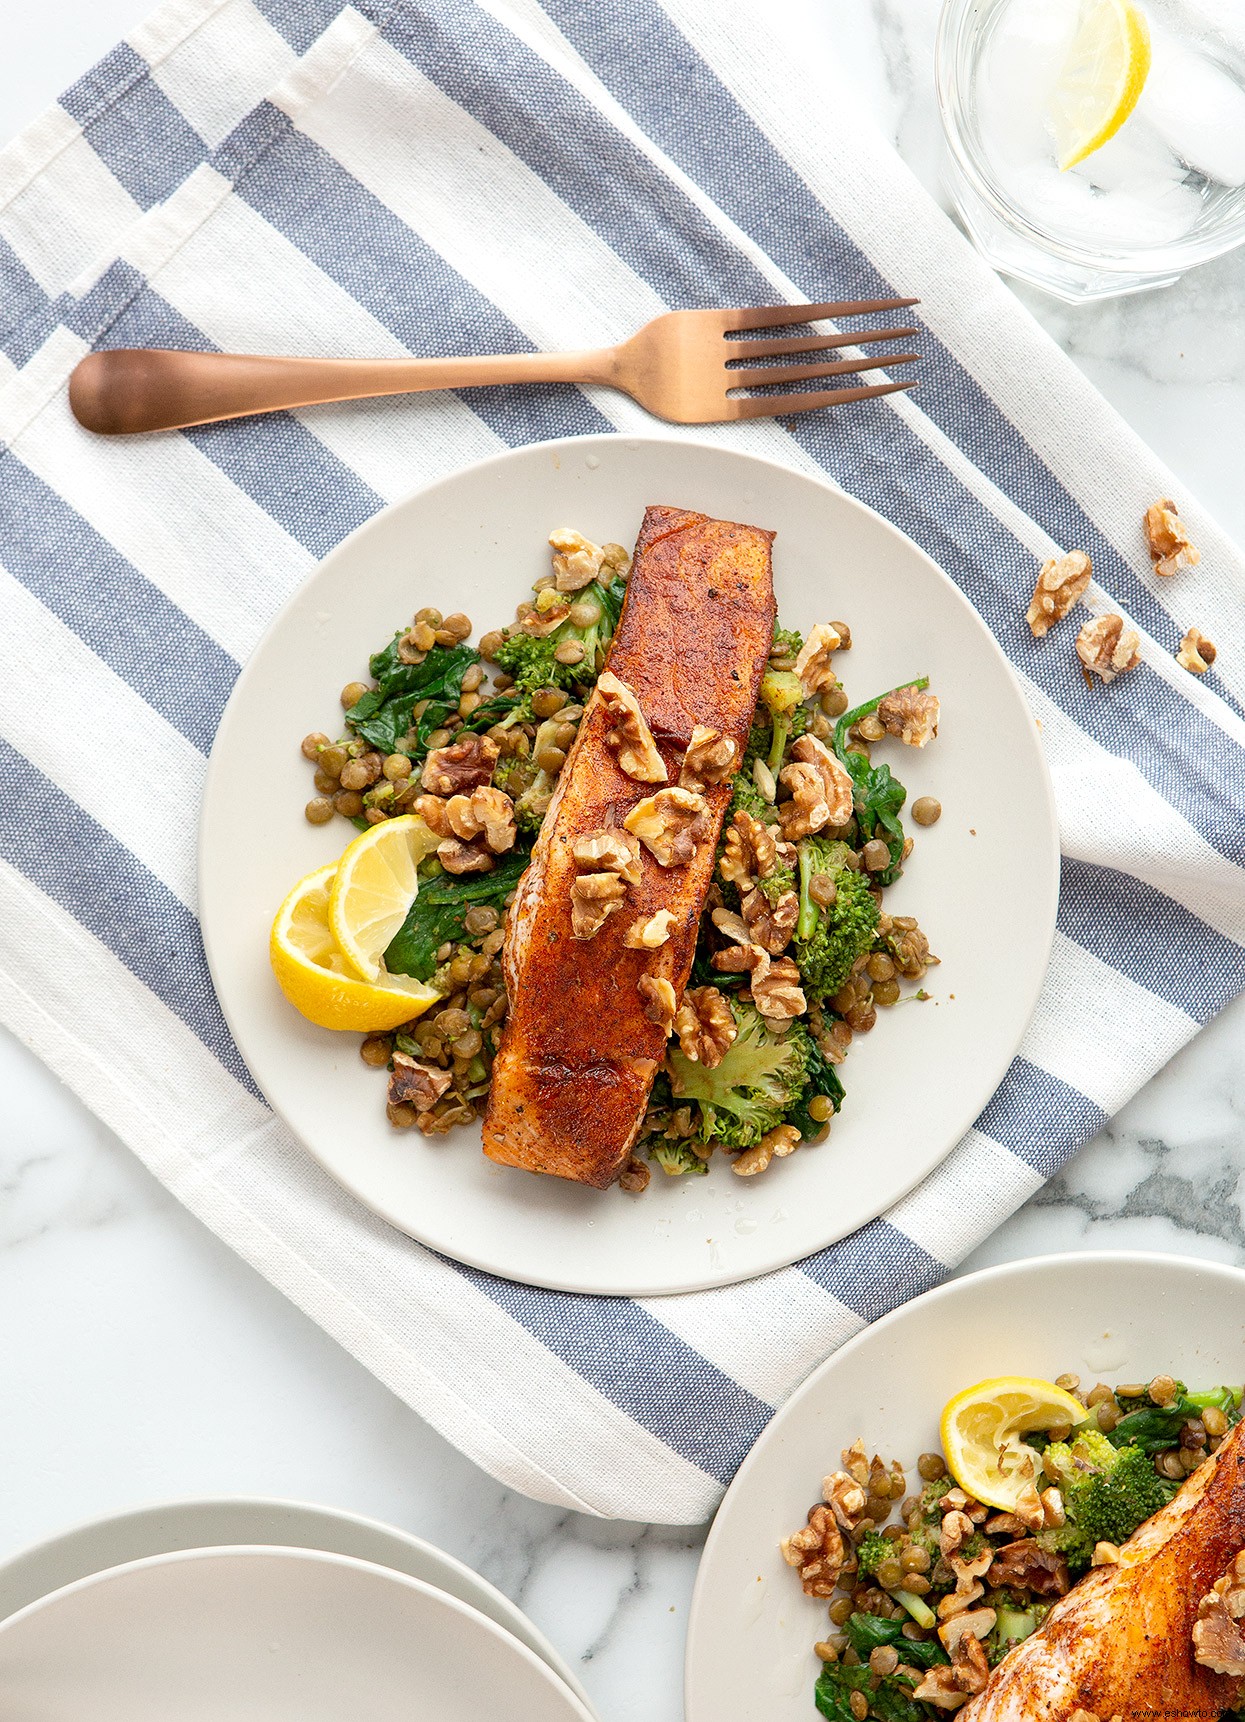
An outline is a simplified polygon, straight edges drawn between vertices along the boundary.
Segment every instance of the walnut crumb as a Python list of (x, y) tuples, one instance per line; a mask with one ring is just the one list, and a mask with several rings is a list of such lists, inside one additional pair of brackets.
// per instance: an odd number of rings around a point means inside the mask
[(1034, 638), (1041, 638), (1074, 607), (1084, 594), (1092, 576), (1091, 558), (1084, 551), (1074, 550), (1062, 556), (1050, 559), (1042, 565), (1026, 618)]
[(1193, 545), (1181, 520), (1175, 504), (1171, 499), (1161, 498), (1147, 509), (1144, 519), (1144, 527), (1149, 551), (1155, 573), (1163, 577), (1169, 577), (1188, 567), (1196, 566), (1200, 561), (1200, 553)]
[(597, 692), (604, 703), (610, 724), (604, 742), (616, 755), (620, 768), (634, 780), (647, 783), (666, 783), (668, 773), (634, 691), (607, 669), (597, 679)]
[(1217, 650), (1213, 642), (1196, 628), (1189, 628), (1175, 657), (1179, 665), (1194, 674), (1203, 676), (1216, 660)]
[(1121, 615), (1110, 613), (1093, 618), (1083, 626), (1076, 640), (1076, 650), (1088, 678), (1091, 671), (1106, 685), (1119, 675), (1135, 667), (1140, 661), (1140, 636), (1134, 629), (1127, 627)]
[(582, 874), (572, 881), (570, 891), (572, 935), (580, 941), (594, 938), (610, 915), (622, 907), (626, 889), (624, 882), (616, 873), (603, 872)]

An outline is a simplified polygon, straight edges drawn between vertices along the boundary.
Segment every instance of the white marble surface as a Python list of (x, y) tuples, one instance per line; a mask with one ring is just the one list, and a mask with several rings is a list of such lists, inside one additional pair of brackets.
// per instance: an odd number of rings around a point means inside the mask
[[(14, 1041), (0, 1039), (0, 1558), (74, 1520), (174, 1495), (265, 1493), (325, 1501), (398, 1522), (463, 1557), (517, 1599), (577, 1666), (605, 1718), (672, 1722), (678, 1715), (682, 1638), (701, 1532), (598, 1523), (515, 1498), (478, 1472), (170, 1200), (119, 1144)], [(1061, 1248), (1140, 1246), (1245, 1261), (1245, 1005), (1237, 1004), (1148, 1087), (1072, 1166), (977, 1252), (969, 1267)], [(1107, 395), (1238, 538), (1245, 538), (1245, 499), (1239, 483), (1240, 419), (1245, 408), (1244, 251), (1161, 295), (1076, 312), (1025, 296), (1038, 316)], [(929, 73), (936, 0), (757, 0), (759, 21), (790, 35), (793, 52), (838, 58), (918, 173), (934, 185), (937, 131)], [(0, 58), (0, 139), (16, 131), (142, 16), (135, 0), (45, 0), (41, 6), (5, 8), (5, 52)]]

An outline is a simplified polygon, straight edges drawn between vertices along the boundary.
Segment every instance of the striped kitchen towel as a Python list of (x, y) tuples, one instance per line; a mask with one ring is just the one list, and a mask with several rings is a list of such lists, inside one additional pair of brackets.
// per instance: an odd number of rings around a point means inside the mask
[[(1173, 482), (967, 247), (883, 142), (768, 44), (749, 0), (172, 0), (0, 157), (0, 576), (7, 669), (0, 681), (0, 1013), (188, 1207), (458, 1446), (520, 1491), (597, 1514), (686, 1522), (706, 1516), (768, 1417), (810, 1367), (865, 1323), (930, 1285), (1024, 1200), (1245, 983), (1245, 568), (1238, 552), (1179, 488), (1202, 566), (1179, 580), (1154, 579), (1139, 531), (1143, 509)], [(921, 296), (925, 386), (917, 396), (709, 434), (834, 480), (913, 536), (983, 612), (1024, 682), (1055, 776), (1066, 860), (1050, 980), (1019, 1056), (977, 1125), (926, 1184), (857, 1235), (786, 1271), (732, 1289), (638, 1302), (550, 1294), (458, 1269), (375, 1220), (322, 1173), (254, 1095), (216, 1007), (195, 922), (195, 817), (207, 752), (234, 676), (277, 607), (342, 536), (411, 487), (506, 446), (577, 432), (645, 430), (653, 423), (621, 396), (562, 388), (474, 392), (332, 408), (129, 442), (79, 432), (65, 405), (68, 372), (93, 344), (384, 354), (591, 346), (619, 339), (665, 307), (902, 294)], [(1084, 686), (1070, 652), (1036, 649), (1021, 618), (1037, 562), (1060, 545), (1093, 554), (1092, 608), (1121, 608), (1142, 633), (1144, 664), (1103, 695)], [(1173, 662), (1188, 622), (1235, 646), (1199, 681)]]

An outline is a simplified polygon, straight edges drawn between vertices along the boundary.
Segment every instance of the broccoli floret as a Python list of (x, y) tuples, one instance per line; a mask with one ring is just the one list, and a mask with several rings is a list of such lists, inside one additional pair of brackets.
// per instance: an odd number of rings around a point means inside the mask
[[(528, 634), (520, 627), (509, 633), (496, 650), (495, 662), (511, 677), (530, 717), (530, 696), (541, 687), (583, 690), (592, 686), (603, 666), (625, 596), (625, 583), (619, 572), (603, 568), (602, 573), (611, 577), (592, 582), (574, 595), (575, 606), (595, 604), (599, 618), (586, 626), (576, 626), (568, 618), (543, 638)], [(583, 646), (583, 656), (575, 664), (564, 664), (557, 659), (558, 648), (573, 641)]]
[(891, 1541), (875, 1530), (869, 1530), (856, 1548), (857, 1562), (860, 1574), (868, 1576), (876, 1573), (880, 1564), (892, 1555)]
[(677, 1100), (696, 1104), (702, 1140), (719, 1142), (729, 1150), (753, 1147), (797, 1105), (805, 1088), (811, 1040), (805, 1027), (794, 1021), (781, 1037), (770, 1033), (755, 1008), (730, 999), (738, 1032), (722, 1061), (713, 1069), (689, 1060), (673, 1046), (666, 1056), (672, 1093)]
[(683, 1142), (659, 1141), (649, 1149), (649, 1157), (657, 1163), (668, 1176), (704, 1174), (708, 1172), (708, 1164)]
[(798, 630), (785, 628), (776, 620), (774, 626), (772, 656), (796, 658), (804, 645), (804, 638)]
[(772, 874), (758, 880), (757, 887), (770, 902), (774, 903), (795, 888), (796, 878), (794, 871), (788, 867), (777, 866)]
[[(848, 845), (813, 836), (799, 842), (800, 907), (792, 949), (807, 999), (820, 1004), (841, 990), (857, 958), (869, 951), (875, 941), (879, 910), (867, 877), (844, 864)], [(834, 902), (822, 908), (809, 893), (812, 880), (818, 874), (830, 875), (837, 889)]]
[(775, 806), (767, 801), (756, 786), (750, 771), (743, 771), (730, 778), (732, 793), (726, 816), (728, 822), (736, 811), (743, 810), (767, 825), (774, 822), (777, 816)]
[(538, 834), (551, 799), (556, 780), (536, 765), (530, 755), (507, 755), (500, 760), (495, 768), (493, 782), (514, 801), (516, 825), (524, 850), (529, 846), (527, 840)]
[(1139, 1446), (1116, 1447), (1101, 1431), (1092, 1428), (1075, 1434), (1070, 1442), (1050, 1444), (1045, 1453), (1046, 1468), (1058, 1477), (1067, 1523), (1038, 1532), (1037, 1540), (1044, 1548), (1065, 1555), (1073, 1572), (1089, 1565), (1097, 1542), (1122, 1543), (1173, 1497), (1176, 1485), (1157, 1475), (1151, 1457)]
[(760, 703), (768, 713), (772, 724), (767, 761), (770, 770), (775, 773), (779, 770), (788, 738), (794, 731), (796, 713), (801, 709), (805, 697), (802, 683), (794, 672), (767, 668), (763, 675), (760, 688)]

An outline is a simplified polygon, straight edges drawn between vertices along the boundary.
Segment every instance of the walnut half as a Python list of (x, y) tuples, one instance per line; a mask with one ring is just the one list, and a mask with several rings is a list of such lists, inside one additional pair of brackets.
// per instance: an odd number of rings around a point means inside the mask
[(851, 777), (836, 756), (817, 738), (805, 733), (794, 743), (791, 752), (794, 763), (783, 768), (779, 780), (791, 790), (791, 800), (780, 805), (779, 814), (783, 838), (790, 840), (817, 833), (828, 826), (841, 825), (851, 818), (853, 810), (853, 790)]
[(1041, 638), (1076, 605), (1088, 587), (1092, 573), (1091, 559), (1084, 551), (1074, 550), (1062, 556), (1050, 559), (1042, 565), (1026, 618), (1034, 638)]
[(937, 735), (940, 707), (937, 696), (912, 686), (906, 686), (886, 695), (879, 703), (876, 715), (886, 733), (899, 739), (907, 745), (922, 748)]
[(1199, 1602), (1198, 1617), (1192, 1628), (1195, 1662), (1221, 1674), (1245, 1677), (1245, 1631), (1241, 1625), (1245, 1612), (1245, 1550), (1241, 1550), (1212, 1588)]
[(1083, 626), (1076, 640), (1076, 650), (1087, 674), (1091, 671), (1107, 685), (1119, 675), (1135, 667), (1140, 661), (1140, 636), (1136, 631), (1126, 626), (1122, 617), (1117, 614), (1107, 614), (1093, 618)]
[(430, 752), (425, 761), (421, 778), (422, 787), (434, 795), (442, 797), (464, 794), (489, 783), (499, 754), (498, 744), (487, 736), (468, 734), (458, 741)]
[(803, 1590), (807, 1595), (826, 1598), (834, 1594), (844, 1559), (844, 1544), (842, 1534), (829, 1507), (819, 1504), (809, 1510), (807, 1525), (780, 1543), (781, 1553), (787, 1564), (798, 1569)]
[(1193, 546), (1174, 502), (1167, 498), (1160, 498), (1145, 513), (1144, 526), (1148, 547), (1155, 573), (1163, 577), (1169, 577), (1188, 567), (1196, 566), (1200, 561), (1200, 552)]
[(603, 699), (611, 726), (605, 737), (606, 744), (616, 755), (620, 768), (635, 781), (650, 783), (666, 783), (668, 774), (634, 691), (607, 669), (598, 678), (597, 691)]
[(738, 750), (734, 741), (724, 736), (720, 730), (700, 725), (695, 725), (681, 767), (679, 779), (680, 786), (699, 792), (708, 786), (722, 783), (734, 770)]
[(673, 1022), (683, 1055), (691, 1062), (698, 1062), (706, 1069), (717, 1068), (737, 1036), (737, 1027), (732, 1010), (724, 994), (715, 986), (702, 986), (688, 990)]
[(395, 1049), (392, 1057), (393, 1069), (389, 1079), (388, 1100), (390, 1104), (410, 1104), (419, 1112), (429, 1112), (452, 1084), (452, 1072), (425, 1064)]
[(706, 829), (709, 809), (704, 797), (697, 792), (676, 786), (662, 789), (636, 804), (623, 820), (625, 829), (637, 836), (663, 868), (685, 865), (691, 860)]

